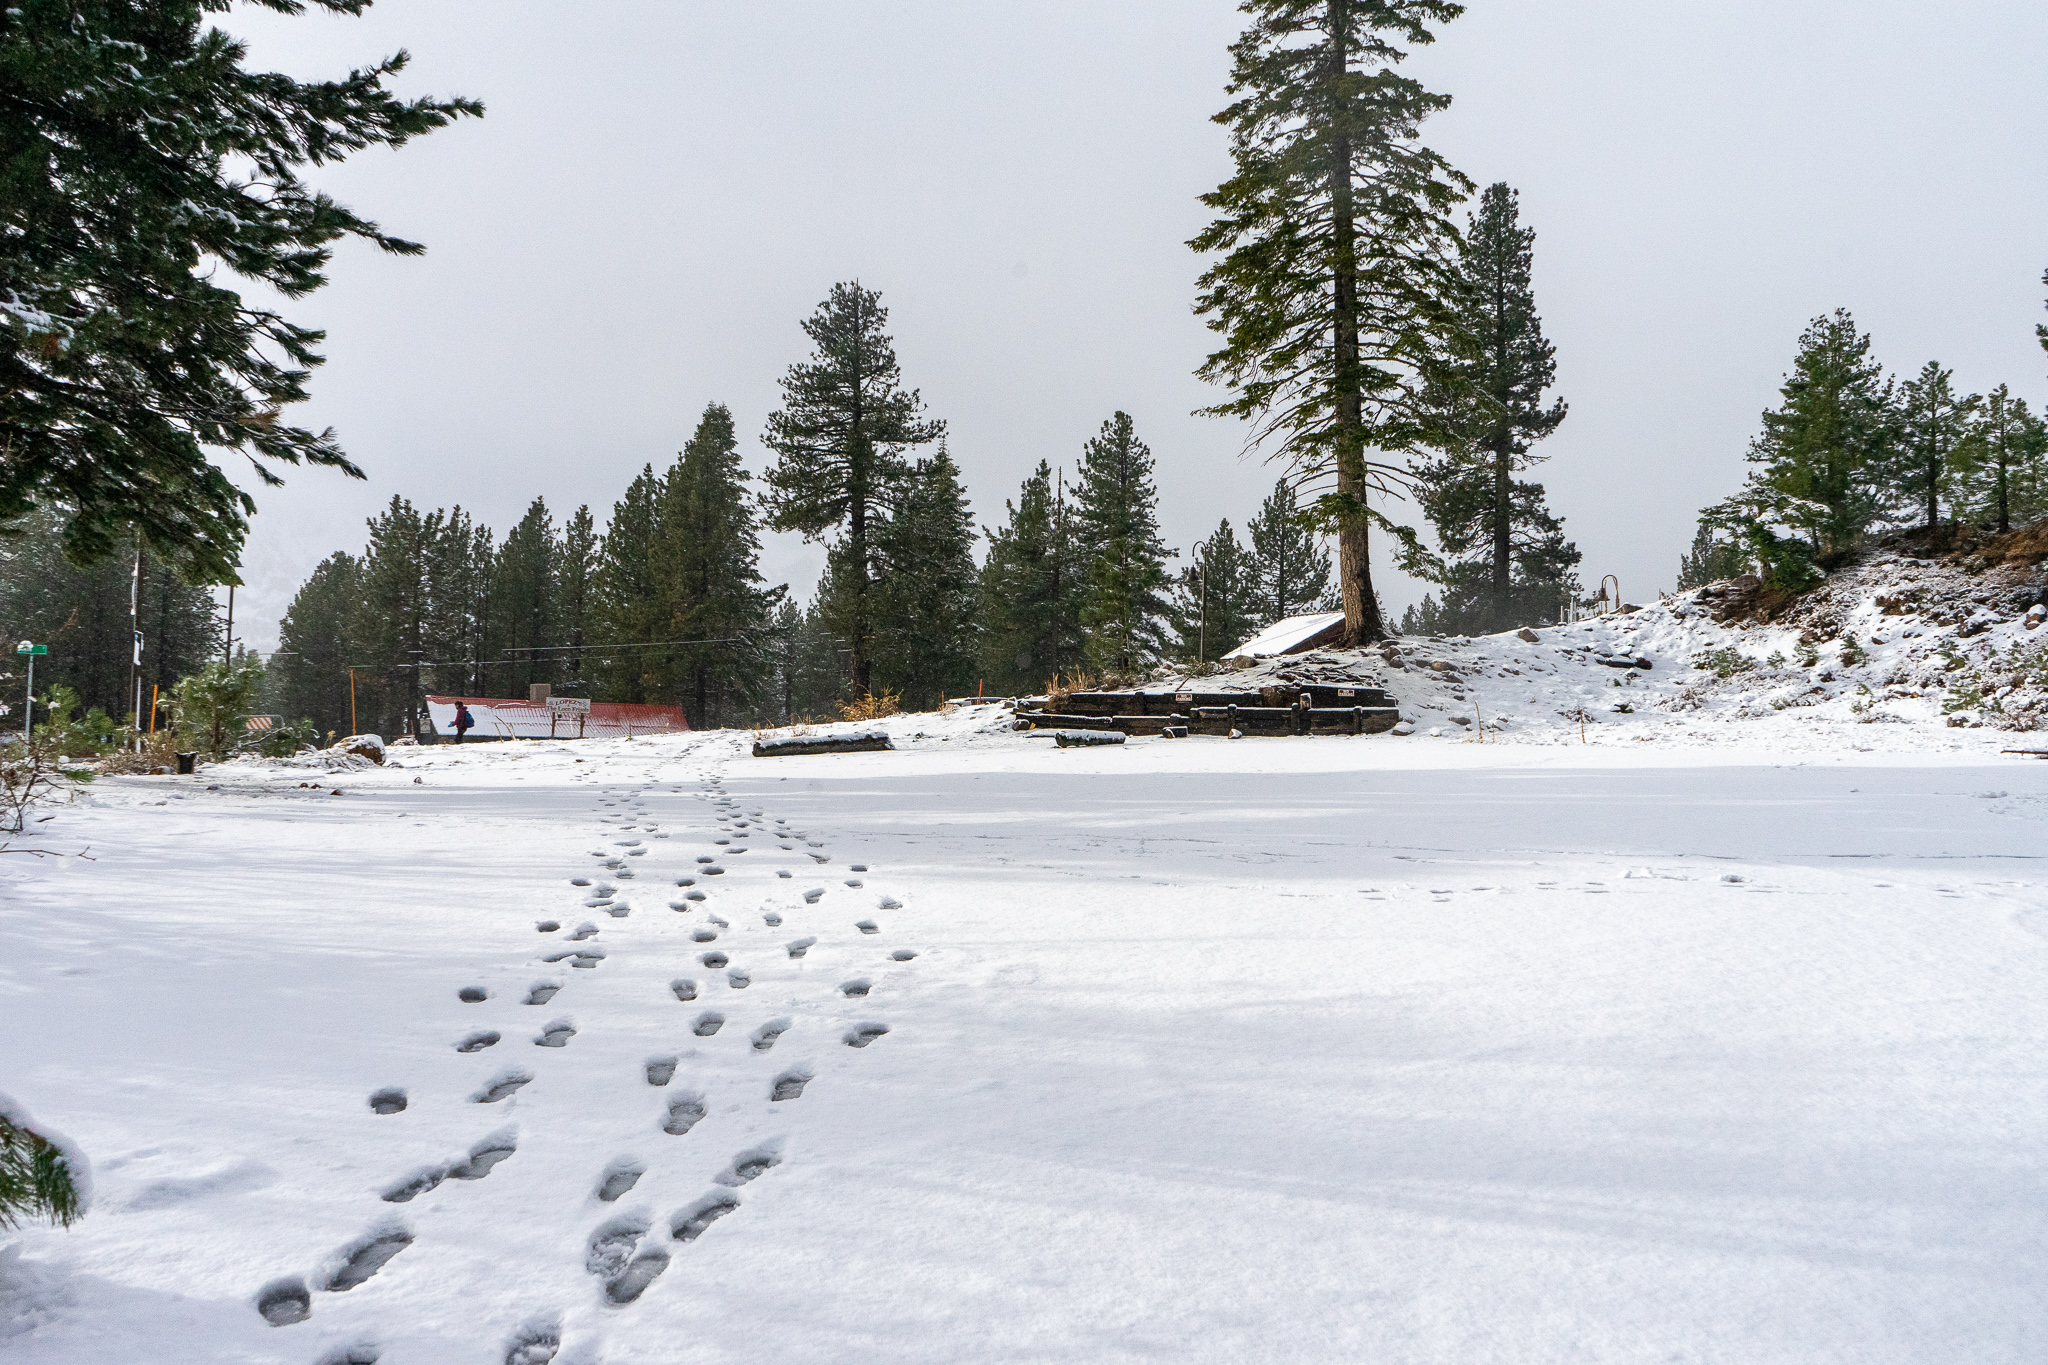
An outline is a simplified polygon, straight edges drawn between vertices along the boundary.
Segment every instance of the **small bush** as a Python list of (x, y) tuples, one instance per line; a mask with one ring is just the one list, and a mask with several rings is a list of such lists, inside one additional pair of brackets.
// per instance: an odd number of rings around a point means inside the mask
[(879, 694), (861, 694), (840, 705), (839, 710), (842, 719), (848, 721), (873, 721), (899, 713), (900, 691), (885, 691)]
[(1757, 666), (1757, 662), (1730, 646), (1704, 651), (1693, 659), (1691, 667), (1711, 672), (1719, 679), (1725, 680), (1738, 674), (1754, 670)]
[(74, 1175), (61, 1150), (48, 1140), (0, 1112), (0, 1229), (17, 1229), (24, 1218), (41, 1218), (66, 1227), (83, 1213), (83, 1204)]

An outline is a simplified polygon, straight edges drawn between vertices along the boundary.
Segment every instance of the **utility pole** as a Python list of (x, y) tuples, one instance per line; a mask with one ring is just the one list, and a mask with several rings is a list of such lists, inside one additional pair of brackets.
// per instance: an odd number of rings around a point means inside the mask
[(233, 660), (232, 644), (233, 636), (234, 602), (234, 585), (230, 583), (228, 593), (226, 617), (226, 640), (224, 662), (231, 667)]
[(141, 690), (140, 668), (142, 661), (143, 636), (139, 624), (139, 589), (142, 560), (142, 544), (138, 533), (131, 585), (131, 625), (132, 637), (131, 692), (134, 699), (134, 723), (137, 734), (137, 753), (141, 750), (142, 715), (140, 706)]

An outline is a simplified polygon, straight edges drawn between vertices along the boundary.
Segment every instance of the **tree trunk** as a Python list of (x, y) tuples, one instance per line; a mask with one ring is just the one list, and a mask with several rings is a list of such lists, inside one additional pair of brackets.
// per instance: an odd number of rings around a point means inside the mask
[[(1348, 136), (1340, 134), (1331, 140), (1326, 173), (1332, 200), (1333, 261), (1333, 382), (1337, 427), (1336, 440), (1337, 492), (1342, 505), (1337, 529), (1340, 589), (1345, 619), (1341, 643), (1351, 648), (1379, 641), (1387, 635), (1371, 584), (1368, 523), (1364, 510), (1368, 493), (1364, 459), (1362, 377), (1360, 370), (1355, 217), (1351, 179), (1351, 146)], [(1329, 0), (1330, 68), (1327, 76), (1334, 101), (1349, 63), (1344, 39), (1348, 29), (1348, 0)]]

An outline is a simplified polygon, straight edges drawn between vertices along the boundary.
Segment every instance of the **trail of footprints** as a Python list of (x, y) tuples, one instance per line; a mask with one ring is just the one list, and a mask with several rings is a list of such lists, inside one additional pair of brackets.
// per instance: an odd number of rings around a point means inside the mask
[[(607, 1218), (590, 1234), (584, 1249), (583, 1268), (599, 1282), (604, 1300), (619, 1307), (637, 1301), (669, 1266), (670, 1244), (687, 1245), (741, 1204), (736, 1191), (781, 1163), (779, 1142), (741, 1150), (712, 1180), (716, 1188), (671, 1214), (661, 1237), (646, 1214), (632, 1211)], [(706, 912), (687, 937), (697, 946), (715, 942), (732, 929), (729, 921), (712, 912), (698, 878), (725, 875), (720, 859), (744, 856), (756, 838), (829, 864), (825, 845), (758, 809), (744, 810), (715, 776), (703, 779), (701, 794), (716, 811), (718, 854), (695, 855), (694, 874), (676, 879), (680, 898), (666, 902), (675, 913)], [(311, 1286), (299, 1275), (273, 1280), (256, 1295), (255, 1309), (271, 1325), (287, 1326), (310, 1318), (316, 1293), (346, 1293), (367, 1283), (413, 1243), (417, 1234), (394, 1213), (330, 1258)], [(657, 782), (650, 777), (629, 793), (619, 783), (600, 792), (600, 822), (621, 836), (593, 853), (613, 879), (630, 880), (635, 874), (631, 860), (649, 852), (644, 838), (669, 839), (646, 809)], [(480, 1140), (459, 1157), (417, 1168), (389, 1184), (380, 1195), (386, 1204), (405, 1205), (451, 1181), (480, 1181), (517, 1152), (516, 1131), (508, 1126)], [(547, 1365), (561, 1348), (560, 1323), (539, 1317), (518, 1328), (505, 1344), (505, 1365)], [(594, 971), (606, 958), (597, 922), (585, 919), (558, 941), (579, 946), (541, 953), (541, 963)], [(683, 1138), (708, 1118), (708, 1097), (694, 1088), (679, 1088), (664, 1096), (658, 1123), (660, 1133)], [(591, 1192), (599, 1204), (615, 1204), (638, 1186), (649, 1165), (624, 1155), (604, 1165)], [(635, 908), (612, 880), (579, 876), (571, 879), (585, 907), (624, 920)], [(516, 1064), (499, 1068), (466, 1097), (477, 1105), (500, 1104), (537, 1079), (534, 1071)], [(775, 1072), (765, 1088), (772, 1105), (799, 1099), (816, 1074), (801, 1063)], [(722, 949), (706, 949), (695, 960), (706, 973), (723, 973), (727, 989), (744, 990), (752, 975)], [(796, 1024), (787, 1016), (768, 1019), (746, 1034), (751, 1051), (767, 1054)], [(645, 1085), (667, 1091), (683, 1066), (681, 1056), (665, 1053), (644, 1062)], [(559, 1017), (541, 1026), (531, 1043), (541, 1048), (564, 1049), (579, 1032), (571, 1018)], [(502, 1029), (477, 1027), (452, 1043), (460, 1054), (482, 1053), (505, 1043)], [(403, 1113), (410, 1103), (405, 1090), (391, 1086), (372, 1093), (368, 1106), (379, 1117)], [(718, 1036), (728, 1017), (719, 1009), (701, 1009), (686, 1022), (694, 1039)], [(379, 1354), (374, 1346), (356, 1345), (322, 1356), (321, 1365), (373, 1365)], [(862, 1050), (891, 1031), (883, 1022), (860, 1022), (840, 1037), (845, 1046)], [(538, 980), (529, 987), (520, 1003), (543, 1007), (565, 988), (561, 980)], [(818, 934), (804, 934), (781, 944), (788, 960), (801, 961), (822, 942)], [(698, 1003), (703, 982), (687, 975), (668, 982), (678, 1003)], [(852, 977), (834, 988), (845, 999), (865, 999), (874, 987), (870, 977)], [(455, 994), (464, 1005), (486, 1004), (492, 993), (483, 986), (464, 985)], [(761, 921), (771, 931), (785, 922), (779, 909), (763, 906)], [(884, 932), (875, 919), (850, 924), (863, 938)], [(817, 906), (827, 893), (822, 885), (801, 891), (803, 904)], [(534, 925), (542, 935), (560, 934), (563, 922), (545, 918)], [(899, 948), (888, 955), (894, 963), (914, 960), (916, 952)], [(886, 894), (874, 903), (885, 912), (902, 906)], [(862, 889), (860, 878), (845, 878), (847, 889)], [(792, 872), (778, 867), (775, 877), (789, 880)]]

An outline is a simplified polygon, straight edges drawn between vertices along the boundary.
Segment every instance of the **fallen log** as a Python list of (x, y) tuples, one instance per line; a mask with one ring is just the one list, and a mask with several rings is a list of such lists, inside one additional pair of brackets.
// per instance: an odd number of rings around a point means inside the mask
[(893, 744), (885, 732), (874, 731), (849, 734), (796, 736), (762, 740), (755, 743), (752, 752), (755, 757), (769, 757), (883, 751), (893, 750)]
[(1121, 745), (1126, 742), (1126, 735), (1117, 731), (1083, 730), (1058, 730), (1051, 732), (1059, 748)]

